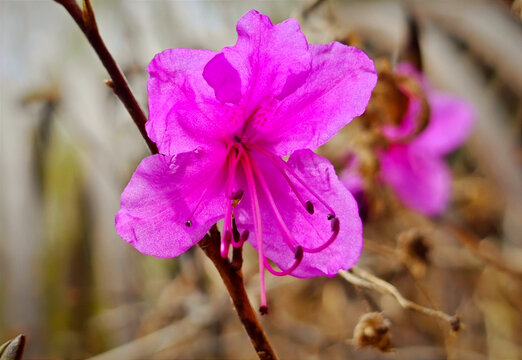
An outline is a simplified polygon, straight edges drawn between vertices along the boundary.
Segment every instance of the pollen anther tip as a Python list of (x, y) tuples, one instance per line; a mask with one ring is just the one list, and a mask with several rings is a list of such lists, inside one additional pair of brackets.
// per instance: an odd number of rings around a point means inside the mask
[(310, 214), (314, 214), (314, 206), (312, 202), (310, 201), (306, 201), (305, 205), (306, 207), (307, 212)]
[(259, 311), (261, 315), (267, 315), (268, 313), (268, 307), (264, 305), (262, 306), (260, 306)]
[(186, 228), (187, 227), (191, 227), (192, 225), (192, 221), (191, 220), (187, 220), (185, 223)]
[(332, 220), (331, 227), (332, 231), (336, 233), (339, 232), (340, 224), (340, 222), (338, 218), (336, 217)]
[(301, 261), (302, 260), (304, 251), (302, 246), (298, 245), (295, 252), (295, 259), (299, 261)]

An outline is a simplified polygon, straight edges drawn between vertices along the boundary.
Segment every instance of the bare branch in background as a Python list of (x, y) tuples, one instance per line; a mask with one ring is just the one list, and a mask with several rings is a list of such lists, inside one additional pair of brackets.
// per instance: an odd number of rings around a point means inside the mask
[(440, 311), (424, 307), (405, 298), (399, 291), (399, 290), (389, 283), (366, 271), (358, 267), (354, 267), (349, 271), (340, 271), (339, 274), (342, 278), (356, 286), (359, 286), (377, 291), (383, 294), (387, 294), (393, 296), (399, 304), (399, 305), (405, 309), (411, 310), (422, 313), (426, 315), (440, 319), (444, 321), (450, 325), (453, 331), (459, 331), (461, 327), (461, 323), (459, 317), (455, 315), (452, 316)]

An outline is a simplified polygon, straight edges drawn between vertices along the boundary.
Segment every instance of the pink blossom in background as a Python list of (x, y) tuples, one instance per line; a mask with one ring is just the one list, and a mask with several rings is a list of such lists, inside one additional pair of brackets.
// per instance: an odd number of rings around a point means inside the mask
[(418, 81), (423, 90), (430, 108), (430, 114), (428, 126), (410, 142), (405, 144), (393, 143), (393, 141), (405, 135), (414, 129), (413, 123), (420, 112), (420, 100), (412, 94), (405, 92), (410, 101), (408, 110), (401, 124), (396, 127), (387, 126), (383, 129), (385, 134), (392, 143), (387, 149), (379, 152), (382, 179), (391, 186), (403, 203), (407, 206), (427, 215), (437, 215), (443, 212), (449, 203), (451, 191), (451, 173), (443, 157), (463, 144), (470, 134), (474, 117), (473, 107), (467, 102), (455, 96), (438, 92), (432, 88), (427, 79), (410, 64), (405, 63), (398, 66), (397, 72), (402, 75), (408, 76)]
[[(116, 217), (116, 228), (120, 236), (141, 252), (158, 257), (176, 257), (196, 244), (218, 220), (223, 219), (221, 254), (226, 257), (230, 246), (240, 246), (246, 240), (259, 252), (261, 308), (265, 310), (264, 269), (276, 275), (290, 274), (297, 277), (333, 276), (341, 269), (347, 269), (357, 263), (362, 247), (362, 227), (354, 199), (338, 179), (330, 162), (311, 151), (328, 140), (340, 129), (364, 111), (376, 81), (376, 72), (372, 61), (360, 50), (335, 42), (323, 45), (309, 45), (296, 20), (291, 19), (274, 26), (268, 17), (253, 10), (242, 16), (237, 25), (238, 39), (235, 45), (218, 52), (195, 49), (168, 49), (157, 55), (148, 66), (149, 120), (146, 127), (148, 135), (157, 144), (160, 154), (148, 157), (141, 162), (121, 197), (121, 208)], [(239, 244), (232, 237), (232, 215), (241, 234)], [(267, 259), (272, 260), (281, 270), (274, 269)], [(287, 162), (281, 158), (290, 155)]]
[(345, 167), (339, 176), (340, 180), (347, 189), (352, 195), (357, 202), (359, 214), (362, 220), (365, 221), (368, 215), (368, 206), (364, 189), (364, 181), (363, 177), (359, 174), (359, 160), (356, 154), (350, 153), (346, 162), (346, 166)]

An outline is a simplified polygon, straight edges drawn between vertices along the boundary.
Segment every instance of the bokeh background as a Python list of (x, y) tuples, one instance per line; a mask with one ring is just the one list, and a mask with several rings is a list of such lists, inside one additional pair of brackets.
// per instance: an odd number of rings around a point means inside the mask
[[(282, 359), (487, 359), (514, 360), (522, 358), (522, 284), (522, 174), (521, 170), (522, 88), (522, 34), (520, 1), (470, 0), (438, 1), (174, 1), (92, 0), (99, 27), (106, 44), (125, 73), (139, 101), (146, 108), (146, 66), (155, 54), (167, 48), (185, 47), (218, 50), (236, 41), (235, 24), (242, 14), (253, 8), (269, 15), (274, 23), (297, 16), (310, 42), (319, 43), (355, 38), (373, 58), (385, 58), (394, 63), (406, 49), (411, 18), (417, 22), (425, 71), (436, 87), (468, 98), (476, 108), (477, 116), (474, 133), (465, 147), (449, 158), (455, 174), (453, 202), (442, 220), (432, 221), (405, 211), (368, 223), (365, 235), (369, 245), (364, 251), (360, 265), (394, 284), (407, 297), (422, 304), (460, 315), (466, 327), (455, 335), (447, 325), (429, 317), (402, 309), (391, 297), (360, 289), (340, 279), (267, 278), (272, 313), (261, 320)], [(211, 264), (197, 247), (177, 259), (157, 259), (140, 254), (118, 237), (113, 226), (121, 192), (140, 160), (147, 155), (147, 149), (125, 109), (102, 82), (109, 77), (72, 19), (61, 6), (50, 0), (0, 0), (0, 340), (0, 344), (20, 333), (28, 335), (27, 359), (81, 359), (102, 353), (98, 359), (253, 359), (257, 358), (233, 310), (222, 283)], [(382, 311), (390, 321), (395, 352), (382, 354), (373, 349), (358, 350), (350, 340), (359, 317), (370, 310)], [(431, 250), (424, 271), (413, 271), (407, 259), (399, 262), (397, 236), (413, 228), (427, 234)], [(251, 249), (246, 249), (245, 275), (252, 302), (257, 303), (257, 265)], [(344, 149), (343, 134), (321, 152), (335, 160)], [(462, 225), (470, 234), (464, 241), (451, 230), (449, 223)], [(508, 271), (499, 271), (490, 258), (505, 265)]]

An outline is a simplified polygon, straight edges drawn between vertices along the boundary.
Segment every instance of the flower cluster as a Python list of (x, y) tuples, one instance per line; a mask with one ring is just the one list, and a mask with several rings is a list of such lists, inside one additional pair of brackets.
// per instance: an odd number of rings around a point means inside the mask
[[(362, 51), (334, 42), (322, 45), (309, 45), (294, 18), (274, 26), (268, 17), (253, 10), (242, 16), (237, 25), (238, 39), (235, 45), (221, 50), (169, 49), (157, 55), (148, 66), (149, 119), (146, 128), (149, 137), (157, 144), (160, 154), (148, 157), (141, 162), (121, 197), (121, 208), (116, 217), (116, 228), (121, 237), (143, 253), (159, 257), (175, 257), (186, 251), (200, 240), (213, 224), (223, 219), (221, 251), (223, 257), (228, 256), (230, 246), (239, 247), (248, 241), (259, 253), (261, 308), (266, 309), (264, 269), (275, 275), (292, 275), (298, 277), (333, 276), (341, 269), (348, 269), (358, 260), (362, 246), (362, 227), (355, 200), (338, 179), (330, 162), (311, 151), (324, 143), (355, 117), (364, 112), (376, 80), (374, 64)], [(241, 235), (237, 240), (232, 236), (233, 222)], [(280, 268), (275, 269), (269, 259)]]

